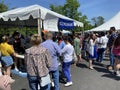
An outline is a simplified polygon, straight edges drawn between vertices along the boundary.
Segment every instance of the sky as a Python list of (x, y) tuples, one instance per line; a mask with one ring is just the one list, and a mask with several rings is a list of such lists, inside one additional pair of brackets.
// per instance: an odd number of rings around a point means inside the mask
[[(102, 16), (105, 20), (106, 21), (108, 21), (110, 19), (120, 11), (120, 0), (78, 0), (80, 4), (80, 6), (78, 10), (78, 11), (82, 12), (82, 14), (87, 16), (89, 21), (92, 21), (90, 20), (94, 17)], [(60, 5), (64, 5), (66, 0), (4, 0), (4, 3), (8, 5), (10, 9), (12, 8), (16, 8), (28, 6), (36, 4), (40, 5), (46, 8), (51, 9), (49, 8), (50, 4), (52, 4), (57, 6)]]

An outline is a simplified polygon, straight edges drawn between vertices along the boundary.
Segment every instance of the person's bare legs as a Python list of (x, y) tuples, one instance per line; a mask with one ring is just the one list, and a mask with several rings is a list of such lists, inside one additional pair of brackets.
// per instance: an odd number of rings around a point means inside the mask
[(9, 67), (5, 67), (5, 73), (4, 74), (9, 76), (10, 78), (9, 82), (10, 80), (10, 84), (11, 83), (15, 82), (15, 80), (11, 78), (10, 74), (11, 76), (11, 66), (7, 66)]
[(9, 75), (10, 77), (11, 71), (11, 66), (7, 66), (9, 67), (5, 67), (5, 75)]
[(79, 62), (82, 62), (81, 53), (79, 56)]
[(120, 63), (119, 59), (115, 58), (114, 68), (114, 72), (116, 72), (116, 74), (119, 74)]
[(0, 61), (0, 76), (2, 76), (2, 65)]
[(79, 55), (77, 55), (77, 62), (79, 65), (79, 59), (80, 59)]
[(17, 66), (18, 64), (18, 58), (16, 57), (14, 57), (14, 62), (15, 70), (18, 71), (19, 71)]
[(89, 60), (89, 69), (92, 69), (93, 70), (92, 60)]

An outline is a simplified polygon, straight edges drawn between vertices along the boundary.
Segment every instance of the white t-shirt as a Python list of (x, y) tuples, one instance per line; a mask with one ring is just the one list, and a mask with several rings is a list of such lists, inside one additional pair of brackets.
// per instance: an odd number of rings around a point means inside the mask
[(74, 47), (70, 44), (66, 44), (64, 48), (62, 49), (62, 53), (64, 58), (63, 62), (68, 62), (72, 61), (74, 52)]
[(97, 38), (96, 44), (97, 42), (97, 47), (100, 48), (106, 48), (107, 46), (108, 38), (105, 36), (101, 36), (103, 37)]
[(96, 42), (97, 48), (101, 48), (101, 45), (99, 44), (100, 42), (100, 37), (97, 37)]
[(101, 37), (103, 41), (103, 43), (102, 48), (106, 48), (107, 47), (108, 39), (106, 36), (102, 36), (104, 37)]

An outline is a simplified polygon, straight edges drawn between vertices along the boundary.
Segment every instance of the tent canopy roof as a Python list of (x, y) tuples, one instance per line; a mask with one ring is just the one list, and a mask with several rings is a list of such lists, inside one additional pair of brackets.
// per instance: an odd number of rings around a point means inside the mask
[(33, 18), (34, 19), (42, 18), (40, 19), (44, 20), (57, 18), (61, 18), (65, 19), (72, 20), (74, 21), (74, 25), (77, 26), (83, 27), (83, 23), (77, 21), (62, 15), (52, 11), (43, 7), (39, 5), (33, 5), (31, 6), (18, 8), (16, 9), (10, 10), (6, 12), (0, 13), (0, 18), (4, 20), (2, 21), (7, 21), (11, 20), (12, 21), (16, 21), (17, 19), (22, 20), (28, 20), (30, 17), (31, 15)]
[(112, 18), (105, 23), (97, 27), (90, 30), (88, 31), (107, 31), (111, 28), (110, 27), (114, 26), (116, 29), (117, 30), (119, 30), (120, 28), (120, 12), (117, 13), (119, 14), (117, 14)]

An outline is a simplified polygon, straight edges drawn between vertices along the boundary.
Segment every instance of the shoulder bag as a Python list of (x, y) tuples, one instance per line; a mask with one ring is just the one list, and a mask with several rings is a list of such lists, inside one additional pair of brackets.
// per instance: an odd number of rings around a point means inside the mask
[[(51, 83), (51, 81), (49, 73), (45, 76), (39, 77), (38, 69), (35, 65), (34, 59), (32, 61), (33, 61), (34, 69), (35, 73), (40, 81), (40, 86), (43, 87)], [(33, 59), (34, 57), (34, 56), (33, 54)], [(43, 62), (42, 59), (41, 61)]]

